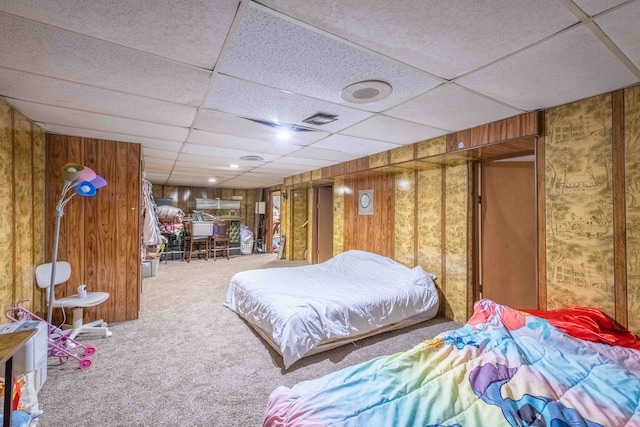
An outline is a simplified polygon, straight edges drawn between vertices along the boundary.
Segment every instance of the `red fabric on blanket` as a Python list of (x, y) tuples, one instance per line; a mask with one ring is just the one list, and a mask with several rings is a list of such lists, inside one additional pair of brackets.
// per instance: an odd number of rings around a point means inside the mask
[(612, 318), (598, 309), (591, 307), (570, 307), (560, 309), (547, 311), (541, 310), (521, 310), (524, 312), (539, 317), (543, 318), (566, 333), (574, 337), (594, 342), (597, 342), (640, 350), (640, 337), (638, 337), (618, 323)]

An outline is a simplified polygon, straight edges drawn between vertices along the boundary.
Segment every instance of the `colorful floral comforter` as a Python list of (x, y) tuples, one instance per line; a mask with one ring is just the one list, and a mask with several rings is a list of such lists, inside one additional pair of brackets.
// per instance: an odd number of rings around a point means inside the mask
[(443, 426), (449, 427), (502, 426), (547, 426), (552, 427), (585, 426), (640, 427), (640, 350), (573, 338), (543, 319), (485, 300), (476, 303), (474, 315), (463, 328), (444, 333), (405, 352), (377, 358), (365, 363), (341, 370), (318, 379), (300, 383), (291, 388), (280, 387), (272, 392), (264, 419), (264, 426), (356, 426), (360, 427)]

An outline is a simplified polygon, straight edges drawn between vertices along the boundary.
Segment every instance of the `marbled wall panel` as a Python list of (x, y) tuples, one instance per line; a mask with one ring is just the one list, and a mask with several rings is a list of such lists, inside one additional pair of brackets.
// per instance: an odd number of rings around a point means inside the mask
[(546, 247), (547, 309), (553, 309), (575, 305), (587, 305), (597, 307), (611, 316), (615, 315), (613, 243), (613, 202), (611, 176), (612, 170), (612, 148), (611, 143), (612, 115), (611, 94), (606, 94), (547, 110), (545, 115), (546, 197)]
[[(252, 232), (257, 234), (256, 223), (256, 215), (255, 211), (256, 203), (257, 202), (262, 200), (261, 191), (259, 190), (241, 190), (243, 194), (236, 193), (236, 196), (241, 195), (243, 196), (242, 207), (240, 214), (242, 215), (242, 223), (246, 225)], [(265, 216), (263, 216), (263, 228), (266, 224)], [(258, 237), (254, 234), (254, 240)]]
[(14, 238), (15, 256), (14, 260), (15, 286), (14, 296), (16, 300), (31, 299), (33, 293), (35, 268), (33, 264), (33, 186), (32, 161), (33, 157), (32, 140), (32, 123), (23, 115), (15, 110), (14, 115), (14, 196), (13, 202), (14, 218)]
[(314, 225), (314, 188), (308, 188), (307, 193), (307, 201), (308, 199), (307, 207), (308, 211), (307, 214), (308, 222), (306, 226), (305, 225), (307, 244), (307, 255), (306, 259), (308, 264), (312, 264), (313, 259), (312, 252), (313, 235)]
[(232, 188), (223, 188), (222, 190), (221, 199), (231, 199), (234, 194), (234, 189)]
[(283, 257), (288, 260), (291, 260), (291, 256), (290, 249), (291, 245), (289, 241), (288, 241), (291, 235), (292, 213), (292, 207), (293, 203), (291, 203), (290, 196), (293, 191), (288, 188), (282, 188), (280, 200), (280, 216), (281, 242), (284, 237)]
[(435, 138), (420, 142), (416, 144), (416, 158), (418, 159), (431, 156), (442, 154), (446, 152), (446, 136), (441, 136)]
[[(13, 306), (18, 299), (31, 299), (24, 306), (42, 315), (44, 299), (42, 291), (35, 285), (34, 274), (34, 266), (44, 262), (44, 169), (45, 165), (44, 146), (44, 132), (24, 116), (0, 99), (0, 207), (0, 244), (3, 249), (3, 254), (0, 258), (0, 309), (5, 310)], [(7, 321), (6, 317), (0, 316), (0, 324)]]
[(0, 259), (0, 303), (3, 310), (8, 308), (14, 304), (13, 295), (14, 290), (13, 249), (14, 236), (13, 223), (13, 187), (13, 153), (12, 120), (13, 110), (0, 99), (0, 206), (4, 207), (0, 211), (0, 247), (5, 248)]
[(369, 164), (370, 168), (374, 168), (388, 165), (389, 163), (389, 153), (387, 152), (383, 152), (375, 154), (369, 156)]
[(468, 262), (467, 241), (469, 208), (468, 203), (468, 167), (466, 163), (458, 165), (450, 165), (446, 167), (445, 187), (445, 224), (446, 288), (444, 306), (445, 316), (459, 322), (466, 322), (467, 318), (468, 280)]
[(305, 230), (302, 226), (307, 220), (307, 212), (308, 214), (307, 203), (308, 199), (306, 189), (295, 189), (291, 191), (290, 197), (293, 199), (293, 218), (292, 226), (294, 230), (293, 235), (293, 241), (289, 241), (292, 245), (291, 251), (292, 260), (304, 260), (304, 253), (307, 247), (307, 235)]
[(418, 265), (422, 266), (425, 271), (437, 275), (436, 284), (442, 284), (442, 167), (438, 165), (428, 170), (417, 171), (417, 206), (416, 210), (417, 220), (417, 247)]
[(337, 179), (334, 181), (333, 204), (333, 254), (334, 256), (344, 251), (344, 206), (344, 179)]
[[(33, 127), (33, 156), (32, 160), (33, 168), (33, 222), (33, 264), (36, 266), (45, 262), (46, 258), (45, 249), (45, 215), (46, 217), (45, 207), (46, 203), (45, 198), (45, 132), (35, 124)], [(46, 304), (45, 299), (46, 295), (45, 291), (34, 285), (33, 307), (36, 312), (44, 311)]]
[(395, 221), (394, 230), (395, 260), (409, 267), (414, 267), (416, 262), (415, 255), (415, 201), (416, 193), (415, 172), (411, 170), (406, 170), (395, 174), (394, 181), (395, 189), (394, 193), (395, 199), (395, 211), (394, 215)]
[(628, 317), (628, 328), (640, 335), (640, 84), (625, 90), (624, 106), (625, 110), (625, 144), (626, 150), (625, 154), (626, 192), (626, 218), (627, 269), (627, 295)]
[(409, 161), (414, 159), (414, 144), (409, 144), (411, 145), (406, 145), (390, 150), (390, 163), (393, 164)]

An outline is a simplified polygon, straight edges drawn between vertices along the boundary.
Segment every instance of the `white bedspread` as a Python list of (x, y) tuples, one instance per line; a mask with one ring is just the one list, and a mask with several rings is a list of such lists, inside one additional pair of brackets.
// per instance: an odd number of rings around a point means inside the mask
[(438, 294), (431, 276), (420, 267), (409, 268), (386, 257), (363, 251), (351, 250), (342, 253), (323, 263), (314, 265), (245, 271), (235, 274), (231, 280), (224, 304), (248, 321), (270, 334), (279, 347), (286, 368), (321, 343), (336, 339), (359, 335), (403, 320), (414, 315), (429, 312), (432, 318), (437, 312)]

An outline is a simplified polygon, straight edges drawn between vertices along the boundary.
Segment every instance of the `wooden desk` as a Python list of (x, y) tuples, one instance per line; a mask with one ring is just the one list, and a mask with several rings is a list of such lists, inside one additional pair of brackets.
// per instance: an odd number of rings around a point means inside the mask
[(28, 329), (4, 334), (0, 334), (0, 354), (1, 362), (5, 364), (4, 408), (4, 414), (3, 427), (11, 427), (11, 417), (13, 384), (12, 359), (14, 355), (37, 331), (37, 329)]

